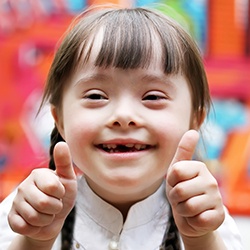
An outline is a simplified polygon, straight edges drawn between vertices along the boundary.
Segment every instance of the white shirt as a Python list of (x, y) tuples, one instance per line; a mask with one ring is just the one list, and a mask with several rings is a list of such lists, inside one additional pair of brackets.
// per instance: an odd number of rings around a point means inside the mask
[[(146, 199), (132, 206), (124, 224), (122, 215), (119, 210), (104, 201), (93, 192), (87, 184), (84, 178), (80, 178), (78, 185), (78, 192), (76, 206), (76, 217), (73, 241), (73, 249), (92, 250), (109, 250), (111, 245), (115, 248), (116, 242), (119, 250), (154, 250), (158, 249), (162, 242), (163, 237), (169, 217), (169, 207), (165, 192), (164, 184), (152, 195)], [(227, 247), (228, 250), (243, 250), (242, 246), (240, 234), (234, 221), (227, 211), (225, 220), (218, 230)], [(15, 191), (0, 204), (0, 250), (6, 250), (11, 241), (17, 235), (11, 231), (7, 221), (7, 215), (10, 209), (15, 193)], [(60, 235), (53, 246), (53, 250), (60, 250)]]

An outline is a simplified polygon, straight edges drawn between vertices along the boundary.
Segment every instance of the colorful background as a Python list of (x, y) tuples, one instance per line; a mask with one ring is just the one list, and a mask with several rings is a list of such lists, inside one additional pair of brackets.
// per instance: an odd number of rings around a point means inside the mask
[[(166, 8), (160, 5), (154, 5), (160, 3), (167, 4), (175, 10), (174, 17), (186, 27), (196, 39), (202, 51), (214, 102), (214, 108), (210, 114), (203, 128), (203, 138), (206, 146), (201, 152), (209, 167), (219, 181), (225, 203), (233, 215), (250, 215), (250, 127), (249, 123), (250, 95), (250, 5), (249, 0), (185, 0), (145, 1), (141, 0), (135, 1), (109, 1), (109, 3), (116, 3), (126, 6), (138, 6), (151, 5), (166, 12)], [(53, 123), (47, 107), (36, 117), (37, 112), (41, 99), (42, 90), (57, 41), (61, 36), (74, 16), (85, 7), (94, 3), (99, 4), (108, 1), (52, 0), (0, 0), (0, 7), (0, 201), (35, 167), (47, 166), (47, 159), (49, 140), (49, 136)]]

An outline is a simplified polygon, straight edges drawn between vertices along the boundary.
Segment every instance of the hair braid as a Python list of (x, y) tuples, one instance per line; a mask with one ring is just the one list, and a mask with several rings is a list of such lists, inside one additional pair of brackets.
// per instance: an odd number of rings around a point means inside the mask
[(54, 148), (57, 143), (61, 141), (65, 141), (64, 140), (60, 134), (56, 126), (55, 126), (51, 133), (50, 140), (50, 145), (49, 154), (50, 158), (49, 163), (49, 168), (53, 170), (57, 169), (56, 168), (54, 161), (54, 155), (53, 157)]
[[(73, 207), (73, 208), (65, 220), (64, 223), (61, 233), (61, 250), (68, 250), (71, 248), (73, 236), (74, 227), (75, 217), (75, 207)], [(55, 170), (56, 168), (53, 155), (54, 148), (57, 143), (64, 140), (60, 134), (56, 126), (55, 126), (51, 133), (50, 141), (50, 145), (49, 154), (50, 155), (49, 166), (50, 169)]]
[(173, 215), (172, 210), (170, 205), (170, 215), (168, 224), (163, 240), (161, 247), (160, 245), (160, 250), (179, 250), (181, 249), (180, 244), (180, 239), (177, 226), (176, 226)]

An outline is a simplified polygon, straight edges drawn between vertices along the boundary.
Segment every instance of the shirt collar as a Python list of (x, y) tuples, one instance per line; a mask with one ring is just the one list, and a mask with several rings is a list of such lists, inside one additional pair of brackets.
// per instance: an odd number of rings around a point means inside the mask
[(161, 212), (162, 209), (165, 209), (168, 204), (165, 192), (165, 182), (163, 182), (159, 189), (155, 193), (143, 200), (133, 205), (130, 209), (126, 220), (123, 225), (123, 217), (120, 211), (102, 199), (94, 193), (88, 185), (84, 177), (79, 180), (78, 189), (77, 208), (77, 212), (79, 216), (87, 216), (104, 228), (110, 231), (115, 235), (117, 235), (123, 230), (128, 230), (132, 228), (138, 227), (145, 224), (154, 219), (157, 214)]

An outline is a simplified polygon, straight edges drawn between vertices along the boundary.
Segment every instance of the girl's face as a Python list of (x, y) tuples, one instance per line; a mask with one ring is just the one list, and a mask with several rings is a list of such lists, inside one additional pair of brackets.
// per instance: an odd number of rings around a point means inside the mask
[(188, 84), (183, 75), (165, 75), (160, 64), (156, 60), (146, 69), (132, 69), (124, 70), (117, 68), (105, 68), (95, 67), (92, 58), (84, 67), (74, 74), (64, 91), (61, 110), (59, 111), (52, 107), (52, 112), (55, 118), (59, 131), (69, 146), (75, 165), (84, 172), (87, 181), (93, 190), (101, 197), (111, 203), (118, 203), (138, 201), (153, 193), (161, 184), (174, 155), (178, 144), (183, 134), (191, 128), (196, 128), (197, 121), (195, 116), (192, 112), (191, 96)]

